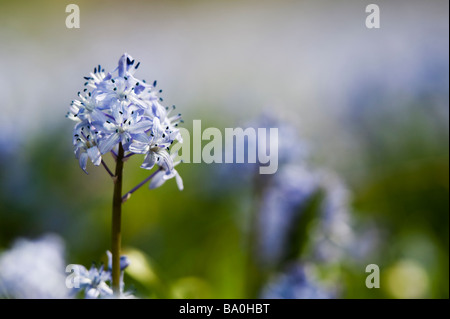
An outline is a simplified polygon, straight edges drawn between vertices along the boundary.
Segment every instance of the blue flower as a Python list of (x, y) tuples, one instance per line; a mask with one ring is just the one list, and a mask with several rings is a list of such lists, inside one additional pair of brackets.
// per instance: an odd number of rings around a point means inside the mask
[(88, 121), (84, 121), (77, 124), (74, 129), (73, 143), (75, 156), (79, 161), (80, 166), (86, 173), (86, 167), (88, 158), (90, 158), (93, 164), (97, 166), (101, 164), (101, 155), (100, 151), (98, 147), (98, 139), (99, 133), (91, 123), (90, 125)]
[[(183, 190), (184, 187), (182, 178), (181, 177), (178, 172), (174, 167), (180, 163), (182, 162), (180, 161), (174, 163), (172, 168), (170, 170), (167, 168), (163, 168), (156, 172), (155, 176), (154, 176), (149, 185), (149, 188), (152, 189), (160, 187), (162, 185), (168, 180), (172, 178), (175, 178), (179, 190)], [(175, 153), (172, 157), (173, 157), (177, 156), (176, 155)], [(173, 158), (172, 159), (173, 162)]]
[[(81, 265), (72, 265), (73, 272), (75, 276), (73, 278), (73, 283), (77, 291), (83, 291), (85, 299), (110, 298), (114, 298), (113, 289), (109, 286), (112, 280), (112, 254), (107, 250), (108, 262), (108, 267), (106, 270), (102, 264), (98, 269), (94, 263), (89, 270)], [(120, 268), (121, 272), (120, 281), (120, 298), (135, 298), (130, 292), (124, 292), (124, 271), (130, 263), (129, 259), (125, 256), (120, 256)]]
[(105, 281), (111, 281), (111, 274), (109, 271), (105, 271), (103, 265), (97, 268), (94, 263), (88, 271), (84, 266), (80, 265), (73, 265), (73, 271), (75, 275), (74, 279), (78, 284), (80, 289), (84, 291), (86, 299), (91, 299), (113, 297), (113, 291)]
[(123, 146), (126, 156), (137, 154), (144, 154), (145, 158), (141, 167), (145, 169), (152, 169), (156, 164), (165, 174), (165, 179), (179, 176), (175, 169), (169, 147), (176, 141), (183, 142), (178, 127), (181, 121), (181, 114), (172, 114), (175, 107), (169, 109), (161, 104), (162, 99), (157, 96), (161, 91), (156, 90), (156, 81), (149, 85), (143, 80), (137, 79), (134, 75), (140, 64), (135, 61), (131, 56), (125, 53), (119, 60), (118, 65), (112, 72), (105, 73), (99, 64), (89, 76), (85, 77), (85, 88), (82, 92), (78, 92), (78, 99), (72, 101), (67, 117), (77, 123), (74, 129), (73, 143), (75, 148), (75, 154), (80, 163), (80, 167), (85, 171), (88, 159), (95, 165), (100, 165), (103, 155), (111, 151), (116, 151), (120, 142)]

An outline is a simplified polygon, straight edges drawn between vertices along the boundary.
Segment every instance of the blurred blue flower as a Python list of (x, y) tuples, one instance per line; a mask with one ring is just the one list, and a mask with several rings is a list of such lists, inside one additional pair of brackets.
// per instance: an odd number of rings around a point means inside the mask
[(350, 256), (350, 253), (357, 243), (357, 238), (356, 238), (350, 211), (350, 193), (341, 180), (336, 174), (330, 171), (322, 170), (317, 172), (318, 177), (320, 180), (320, 185), (323, 191), (323, 200), (320, 206), (320, 215), (315, 228), (313, 229), (310, 246), (312, 247), (312, 257), (319, 261), (335, 262)]
[(57, 235), (46, 235), (36, 240), (18, 239), (9, 250), (5, 251), (0, 254), (0, 296), (6, 298), (39, 299), (70, 298), (69, 291), (65, 285), (65, 278), (64, 245), (62, 240)]
[(304, 167), (296, 165), (283, 165), (275, 175), (267, 188), (263, 190), (262, 197), (261, 207), (258, 213), (257, 224), (259, 238), (257, 251), (262, 262), (269, 266), (273, 266), (279, 261), (287, 247), (290, 232), (292, 227), (296, 227), (295, 223), (298, 222), (309, 201), (319, 190), (320, 182), (316, 175), (308, 169)]
[(321, 286), (312, 280), (307, 276), (304, 268), (298, 264), (289, 268), (286, 272), (278, 276), (268, 283), (262, 292), (262, 298), (269, 299), (327, 299), (334, 298), (334, 294)]

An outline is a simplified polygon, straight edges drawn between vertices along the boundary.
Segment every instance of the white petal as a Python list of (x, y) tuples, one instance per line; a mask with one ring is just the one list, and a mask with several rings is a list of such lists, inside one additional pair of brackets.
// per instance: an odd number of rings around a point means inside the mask
[(93, 164), (97, 166), (100, 165), (101, 161), (101, 154), (98, 148), (98, 147), (95, 146), (87, 149), (87, 153)]
[(152, 134), (156, 137), (158, 137), (162, 135), (163, 131), (161, 126), (160, 121), (158, 117), (154, 117), (153, 121)]
[(100, 292), (96, 289), (95, 288), (91, 288), (86, 291), (86, 298), (89, 299), (95, 299), (99, 296)]
[(104, 298), (104, 297), (108, 297), (113, 295), (113, 291), (112, 290), (106, 283), (102, 281), (97, 287), (97, 289), (99, 292), (100, 296)]
[(183, 181), (181, 177), (178, 173), (179, 172), (175, 171), (175, 176), (177, 185), (180, 191), (182, 191), (184, 188)]

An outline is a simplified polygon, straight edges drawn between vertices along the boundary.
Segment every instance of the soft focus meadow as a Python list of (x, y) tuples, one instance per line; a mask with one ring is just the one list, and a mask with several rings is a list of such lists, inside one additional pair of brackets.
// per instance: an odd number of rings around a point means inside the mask
[[(138, 75), (151, 83), (156, 79), (166, 106), (175, 104), (183, 116), (185, 129), (192, 130), (192, 120), (202, 120), (202, 128), (262, 127), (279, 129), (279, 168), (275, 175), (260, 175), (256, 164), (180, 164), (177, 169), (185, 185), (181, 192), (173, 178), (157, 189), (140, 188), (123, 206), (122, 245), (130, 263), (124, 274), (126, 290), (139, 298), (449, 298), (449, 5), (447, 1), (376, 1), (381, 10), (381, 30), (365, 28), (365, 6), (374, 1), (138, 1), (80, 1), (81, 29), (66, 29), (66, 1), (0, 2), (0, 298), (70, 298), (79, 296), (65, 286), (67, 264), (109, 263), (105, 250), (110, 250), (112, 183), (104, 169), (88, 163), (88, 176), (80, 168), (72, 149), (73, 124), (64, 117), (89, 73), (99, 64), (111, 71), (125, 51), (141, 62)], [(142, 157), (131, 157), (124, 165), (124, 193), (149, 175), (140, 168)], [(366, 265), (377, 264), (380, 268), (380, 289), (366, 289)], [(104, 160), (113, 167), (110, 156)]]

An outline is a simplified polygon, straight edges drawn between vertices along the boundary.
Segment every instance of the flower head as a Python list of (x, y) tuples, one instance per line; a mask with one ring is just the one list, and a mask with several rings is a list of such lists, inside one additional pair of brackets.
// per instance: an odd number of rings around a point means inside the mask
[(156, 89), (157, 82), (148, 85), (145, 80), (137, 79), (134, 75), (140, 64), (135, 61), (131, 56), (125, 53), (119, 60), (117, 67), (112, 71), (107, 73), (99, 64), (85, 79), (85, 88), (82, 92), (78, 92), (78, 99), (72, 101), (67, 117), (77, 123), (74, 129), (73, 139), (74, 151), (81, 167), (85, 172), (88, 159), (95, 165), (100, 165), (103, 154), (116, 151), (121, 143), (126, 157), (135, 154), (144, 154), (145, 158), (141, 167), (145, 169), (152, 169), (156, 164), (163, 171), (165, 178), (179, 176), (174, 169), (174, 165), (170, 151), (170, 147), (175, 141), (182, 142), (181, 135), (177, 127), (181, 121), (181, 114), (172, 114), (176, 107), (169, 108), (161, 105), (162, 99), (157, 95), (163, 91)]
[[(112, 254), (107, 250), (108, 262), (108, 267), (106, 270), (102, 264), (98, 269), (94, 263), (89, 270), (81, 265), (72, 265), (72, 268), (75, 275), (73, 280), (76, 281), (79, 290), (83, 291), (85, 299), (110, 298), (114, 298), (113, 289), (109, 286), (112, 280), (111, 270), (112, 272)], [(121, 272), (120, 281), (120, 298), (127, 298), (134, 297), (128, 292), (124, 292), (124, 271), (130, 263), (126, 256), (120, 256), (120, 268)]]
[(109, 297), (113, 295), (113, 291), (106, 282), (111, 280), (111, 274), (109, 271), (105, 271), (103, 265), (98, 268), (93, 264), (89, 270), (81, 265), (75, 265), (73, 269), (76, 276), (75, 277), (79, 284), (79, 288), (84, 291), (86, 299), (90, 299), (103, 298)]

